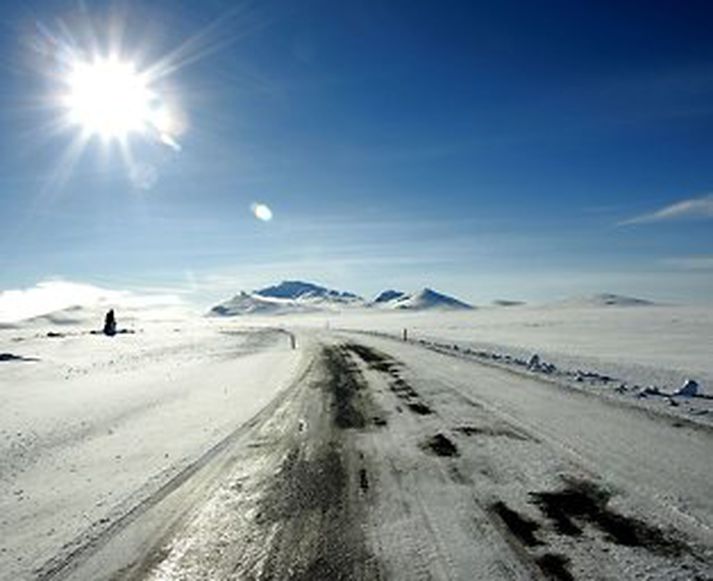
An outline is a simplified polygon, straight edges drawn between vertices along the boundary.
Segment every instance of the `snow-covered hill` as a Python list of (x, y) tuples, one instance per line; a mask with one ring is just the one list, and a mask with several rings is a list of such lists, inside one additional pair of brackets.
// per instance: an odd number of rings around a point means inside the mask
[(650, 306), (656, 304), (644, 299), (609, 293), (600, 293), (592, 295), (580, 297), (576, 297), (555, 303), (556, 306), (577, 307), (615, 307), (619, 306), (623, 307), (634, 306)]
[(457, 299), (428, 288), (425, 288), (420, 291), (412, 295), (403, 297), (393, 302), (393, 308), (401, 310), (472, 310), (474, 307)]
[(263, 315), (272, 315), (291, 314), (305, 312), (312, 312), (318, 309), (291, 299), (284, 299), (264, 297), (257, 293), (240, 292), (232, 298), (211, 308), (210, 314), (216, 316)]
[(509, 307), (522, 306), (527, 304), (523, 301), (504, 299), (497, 299), (492, 301), (492, 305), (499, 307)]

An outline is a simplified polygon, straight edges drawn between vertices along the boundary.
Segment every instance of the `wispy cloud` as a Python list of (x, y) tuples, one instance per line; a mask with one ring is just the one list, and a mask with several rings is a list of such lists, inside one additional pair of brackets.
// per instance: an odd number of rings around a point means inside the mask
[(668, 258), (664, 260), (665, 264), (684, 270), (695, 271), (713, 271), (713, 255), (701, 255), (699, 256), (689, 256)]
[(649, 223), (692, 218), (713, 218), (713, 194), (708, 194), (704, 196), (680, 201), (651, 212), (647, 213), (619, 222), (619, 226), (638, 224)]

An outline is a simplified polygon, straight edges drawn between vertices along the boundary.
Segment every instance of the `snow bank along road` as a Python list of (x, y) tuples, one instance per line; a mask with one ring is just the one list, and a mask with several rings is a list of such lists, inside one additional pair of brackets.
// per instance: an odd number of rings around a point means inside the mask
[(312, 332), (299, 336), (300, 364), (294, 366), (294, 382), (257, 415), (132, 508), (101, 527), (91, 528), (32, 572), (41, 579), (532, 579), (703, 579), (713, 577), (713, 496), (710, 489), (713, 455), (709, 430), (609, 402), (512, 373), (392, 340), (345, 333)]

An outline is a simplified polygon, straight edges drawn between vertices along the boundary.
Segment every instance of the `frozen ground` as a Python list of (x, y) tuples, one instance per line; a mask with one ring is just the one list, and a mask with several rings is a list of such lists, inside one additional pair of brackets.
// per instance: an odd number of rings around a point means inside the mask
[[(686, 376), (699, 380), (704, 393), (710, 393), (712, 312), (702, 309), (639, 306), (625, 309), (509, 307), (454, 314), (357, 313), (266, 318), (205, 319), (167, 314), (118, 319), (136, 333), (109, 338), (88, 334), (91, 316), (75, 311), (75, 323), (46, 319), (0, 331), (0, 373), (0, 579), (532, 579), (687, 579), (713, 576), (712, 430), (688, 406), (704, 410), (708, 400), (671, 407), (665, 398), (599, 397), (611, 381), (570, 382), (505, 361), (536, 352), (559, 367), (595, 370), (631, 385), (656, 382), (668, 390)], [(293, 351), (284, 328), (296, 333), (298, 349)], [(696, 422), (670, 418), (669, 409)], [(639, 405), (666, 413), (641, 413)], [(398, 340), (405, 327), (411, 341)], [(476, 353), (501, 353), (497, 360)]]
[[(90, 334), (86, 325), (31, 325), (27, 328), (0, 331), (0, 351), (22, 358), (0, 361), (0, 579), (31, 578), (31, 572), (55, 554), (70, 552), (75, 545), (141, 503), (261, 409), (292, 380), (300, 363), (300, 354), (289, 350), (288, 337), (279, 332), (227, 330), (212, 321), (133, 321), (135, 333), (110, 338)], [(48, 337), (47, 332), (65, 335)]]

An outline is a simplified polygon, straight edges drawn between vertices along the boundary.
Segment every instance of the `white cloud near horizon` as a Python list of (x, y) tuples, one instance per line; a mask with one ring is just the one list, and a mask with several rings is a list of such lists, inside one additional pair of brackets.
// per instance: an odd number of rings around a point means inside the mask
[(75, 306), (94, 307), (105, 305), (109, 307), (121, 306), (129, 308), (182, 304), (180, 300), (172, 295), (144, 295), (122, 290), (112, 290), (84, 283), (72, 282), (64, 280), (44, 280), (29, 288), (0, 291), (0, 323), (14, 323), (31, 318), (45, 315)]
[(694, 218), (713, 218), (713, 194), (708, 194), (700, 197), (683, 200), (669, 205), (649, 213), (642, 214), (618, 223), (619, 226), (659, 222), (672, 220)]

